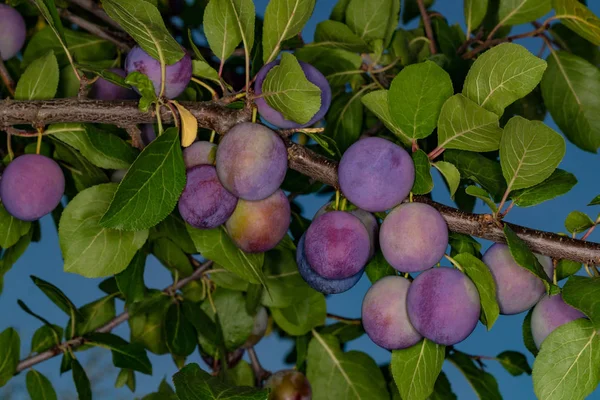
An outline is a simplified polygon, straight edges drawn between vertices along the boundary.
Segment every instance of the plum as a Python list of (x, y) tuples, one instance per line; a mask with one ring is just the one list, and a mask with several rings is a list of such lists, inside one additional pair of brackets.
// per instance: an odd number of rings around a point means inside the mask
[[(307, 127), (312, 125), (323, 118), (327, 112), (331, 103), (332, 94), (328, 81), (319, 70), (307, 63), (299, 61), (300, 66), (309, 81), (321, 89), (321, 107), (317, 113), (313, 116), (309, 122), (301, 124), (285, 119), (281, 113), (269, 106), (265, 99), (261, 97), (255, 99), (255, 103), (261, 116), (268, 122), (277, 127), (287, 129)], [(256, 76), (255, 87), (255, 94), (258, 96), (262, 94), (262, 85), (268, 73), (274, 66), (279, 65), (280, 59), (267, 64), (260, 69)]]
[(268, 400), (311, 400), (312, 396), (312, 388), (306, 376), (300, 372), (295, 370), (281, 370), (272, 375), (265, 383), (265, 387), (271, 389)]
[(282, 139), (271, 130), (263, 125), (252, 123), (242, 123), (233, 127), (222, 139), (217, 149), (216, 160), (216, 167), (219, 178), (224, 186), (235, 195), (245, 200), (262, 200), (272, 195), (280, 186), (284, 180), (287, 169), (287, 151)]
[(413, 185), (415, 174), (413, 161), (410, 156), (404, 149), (388, 140), (376, 137), (370, 137), (356, 142), (343, 154), (339, 166), (339, 183), (341, 190), (348, 200), (361, 209), (372, 212), (381, 212), (392, 208), (401, 203), (408, 195)]
[(205, 141), (198, 141), (183, 150), (183, 156), (185, 165), (187, 169), (197, 165), (201, 165), (205, 164), (209, 165), (213, 165), (215, 161), (216, 155), (217, 146), (213, 143)]
[[(100, 77), (92, 86), (90, 93), (90, 96), (95, 99), (102, 100), (125, 100), (138, 98), (134, 90), (125, 88), (110, 82)], [(125, 71), (119, 68), (113, 68), (108, 70), (122, 77), (126, 76)]]
[(253, 328), (251, 334), (242, 347), (245, 348), (249, 348), (255, 346), (264, 336), (267, 330), (269, 317), (267, 311), (265, 307), (260, 307), (260, 308), (254, 317), (254, 323)]
[(448, 243), (448, 228), (446, 222), (438, 211), (429, 205), (421, 203), (406, 203), (395, 208), (386, 217), (382, 224), (379, 236), (380, 246), (385, 259), (396, 269), (402, 272), (414, 272), (426, 270), (434, 266), (444, 256)]
[(339, 211), (331, 211), (320, 216), (313, 220), (306, 232), (304, 249), (309, 264), (318, 275), (328, 279), (344, 279), (355, 275), (363, 269), (369, 257), (370, 247), (370, 239), (366, 227), (357, 217), (347, 212)]
[(51, 212), (60, 202), (65, 190), (65, 180), (62, 170), (54, 160), (45, 156), (36, 154), (25, 154), (14, 159), (5, 169), (0, 180), (0, 197), (5, 208), (12, 216), (24, 221), (34, 221)]
[(561, 326), (574, 320), (587, 317), (582, 312), (564, 302), (561, 293), (553, 296), (544, 295), (534, 308), (531, 317), (531, 330), (535, 344), (539, 348), (548, 335)]
[(226, 222), (228, 218), (232, 215), (236, 206), (238, 199), (224, 188), (219, 181), (214, 167), (207, 165), (200, 165), (187, 170), (186, 174), (187, 178), (186, 185), (179, 200), (178, 208), (182, 218), (192, 226), (202, 229), (209, 229), (214, 228)]
[(418, 275), (409, 287), (406, 302), (410, 321), (418, 332), (427, 339), (442, 345), (453, 345), (462, 341), (468, 337), (476, 327), (480, 314), (480, 299), (477, 289), (473, 283), (466, 275), (455, 269), (443, 267), (426, 270)]
[(4, 4), (0, 4), (0, 57), (4, 60), (8, 60), (17, 55), (24, 45), (26, 37), (26, 24), (19, 12), (10, 6)]
[[(129, 53), (125, 61), (125, 69), (128, 74), (137, 71), (147, 76), (152, 81), (157, 97), (160, 93), (161, 85), (162, 80), (160, 62), (149, 55), (140, 47), (136, 45)], [(175, 98), (183, 92), (189, 83), (192, 76), (192, 59), (186, 51), (184, 57), (174, 64), (166, 66), (166, 78), (164, 96), (169, 99)]]
[(156, 140), (156, 133), (153, 124), (143, 124), (141, 127), (141, 136), (142, 142), (146, 145), (150, 144), (155, 138)]
[(298, 243), (296, 258), (298, 269), (301, 276), (307, 283), (313, 289), (325, 294), (336, 294), (344, 292), (355, 286), (363, 275), (364, 269), (362, 269), (356, 274), (347, 278), (341, 279), (326, 279), (315, 272), (309, 264), (304, 250), (305, 246), (305, 234), (303, 234)]
[(278, 190), (274, 193), (265, 199), (257, 201), (249, 201), (240, 199), (232, 215), (227, 221), (225, 225), (230, 237), (239, 248), (248, 253), (258, 253), (267, 251), (273, 249), (283, 238), (287, 232), (290, 224), (291, 211), (288, 199), (282, 190)]
[[(501, 314), (510, 315), (520, 313), (529, 309), (538, 302), (545, 291), (545, 286), (542, 280), (524, 268), (518, 265), (513, 258), (507, 245), (499, 243), (495, 243), (485, 253), (482, 260), (488, 267), (494, 279), (496, 286), (496, 296)], [(551, 258), (537, 254), (535, 255), (543, 267), (548, 276), (552, 278), (553, 272), (553, 264)]]
[(410, 283), (407, 279), (399, 276), (388, 276), (376, 281), (367, 292), (362, 302), (362, 323), (366, 333), (372, 341), (381, 347), (390, 350), (408, 348), (419, 342), (422, 337), (413, 326), (408, 317), (406, 301)]

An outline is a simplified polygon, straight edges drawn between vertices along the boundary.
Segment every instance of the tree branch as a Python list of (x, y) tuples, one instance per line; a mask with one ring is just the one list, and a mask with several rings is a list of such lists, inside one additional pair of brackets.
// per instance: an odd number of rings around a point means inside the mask
[(7, 69), (1, 57), (0, 60), (0, 77), (7, 88), (8, 91), (11, 96), (14, 96), (15, 92), (15, 83)]
[(269, 377), (271, 373), (263, 368), (256, 354), (254, 347), (251, 347), (246, 350), (250, 359), (253, 372), (255, 376), (255, 383), (257, 387), (263, 387), (263, 381)]
[(121, 32), (123, 30), (121, 26), (115, 21), (110, 18), (105, 12), (100, 5), (92, 0), (67, 0), (71, 3), (74, 4), (96, 16), (98, 18)]
[(124, 52), (129, 52), (132, 48), (127, 44), (122, 41), (108, 33), (104, 28), (70, 12), (70, 11), (64, 8), (61, 12), (61, 16), (70, 22), (76, 25), (90, 33), (102, 39), (109, 41), (117, 46), (121, 50)]
[(417, 0), (417, 2), (423, 22), (427, 38), (429, 39), (429, 46), (431, 54), (436, 54), (437, 52), (435, 41), (431, 25), (431, 21), (423, 0)]

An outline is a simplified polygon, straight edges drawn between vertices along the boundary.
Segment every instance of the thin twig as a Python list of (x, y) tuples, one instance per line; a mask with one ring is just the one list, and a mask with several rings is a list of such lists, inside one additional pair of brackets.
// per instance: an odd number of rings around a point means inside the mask
[(433, 31), (431, 25), (431, 21), (423, 0), (417, 0), (418, 5), (423, 22), (427, 38), (429, 39), (429, 46), (431, 54), (436, 54), (437, 52), (436, 45), (434, 40)]
[(255, 383), (257, 387), (263, 387), (263, 381), (268, 378), (272, 374), (266, 370), (262, 367), (254, 349), (254, 347), (251, 347), (246, 350), (250, 359), (252, 368), (255, 376)]
[(336, 315), (335, 314), (327, 313), (327, 318), (336, 320), (346, 324), (353, 325), (361, 325), (361, 322), (362, 324), (360, 317), (359, 319), (347, 318)]
[(104, 28), (89, 21), (79, 16), (72, 13), (66, 9), (61, 10), (61, 16), (70, 22), (80, 27), (90, 33), (102, 39), (109, 41), (117, 46), (121, 50), (128, 53), (131, 49), (131, 47), (117, 38), (108, 33)]
[(101, 6), (92, 0), (68, 0), (69, 2), (78, 6), (82, 8), (91, 13), (106, 23), (119, 30), (122, 31), (123, 29), (118, 23), (110, 18), (101, 7)]
[(0, 58), (0, 76), (4, 84), (8, 90), (10, 95), (14, 98), (15, 92), (15, 83), (7, 69), (1, 57)]

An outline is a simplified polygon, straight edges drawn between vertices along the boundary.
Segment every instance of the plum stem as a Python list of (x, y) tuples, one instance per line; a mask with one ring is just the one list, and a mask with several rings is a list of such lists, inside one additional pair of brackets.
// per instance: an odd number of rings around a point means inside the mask
[(211, 132), (211, 135), (209, 141), (210, 143), (214, 143), (216, 133), (213, 129)]
[(460, 271), (464, 273), (464, 270), (462, 266), (454, 259), (450, 256), (446, 254), (443, 256), (452, 263), (454, 267), (458, 269)]
[(11, 136), (10, 132), (7, 132), (7, 149), (10, 161), (12, 161), (14, 158), (14, 153), (12, 147), (12, 143)]
[(204, 88), (211, 93), (212, 98), (215, 100), (219, 98), (219, 97), (216, 91), (211, 87), (209, 85), (194, 77), (192, 77), (191, 80)]
[(5, 65), (1, 57), (0, 58), (0, 76), (9, 93), (11, 97), (14, 97), (15, 93), (15, 83)]
[(41, 150), (41, 146), (44, 129), (40, 127), (38, 128), (37, 129), (37, 139), (36, 150), (36, 154), (39, 155)]
[(338, 190), (336, 190), (335, 205), (335, 210), (339, 210), (340, 202), (340, 191)]
[(350, 325), (361, 325), (361, 323), (362, 323), (360, 318), (354, 319), (356, 318), (348, 318), (336, 315), (336, 314), (327, 313), (327, 318), (339, 321), (340, 322)]
[[(160, 104), (157, 102), (155, 107), (156, 113), (157, 122), (159, 130), (159, 131), (158, 135), (160, 136), (163, 132), (163, 128), (160, 111)], [(177, 117), (174, 113), (173, 115), (174, 121), (175, 119), (176, 121)]]

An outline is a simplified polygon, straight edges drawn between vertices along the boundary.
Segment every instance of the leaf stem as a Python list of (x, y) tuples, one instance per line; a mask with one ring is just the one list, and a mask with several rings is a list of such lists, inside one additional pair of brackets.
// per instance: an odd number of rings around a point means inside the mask
[(44, 129), (43, 127), (38, 127), (40, 128), (37, 128), (38, 135), (37, 135), (36, 154), (39, 155), (41, 150), (41, 146)]
[(443, 256), (452, 263), (454, 267), (458, 269), (460, 271), (464, 273), (464, 268), (454, 259), (450, 256), (446, 254)]
[(263, 368), (259, 360), (255, 351), (254, 347), (251, 347), (246, 350), (250, 359), (252, 368), (255, 378), (255, 384), (258, 388), (263, 386), (263, 381), (269, 377), (271, 373)]
[(360, 318), (355, 319), (353, 318), (348, 318), (340, 316), (335, 314), (327, 313), (327, 318), (339, 321), (340, 322), (350, 325), (361, 325), (361, 323), (362, 323)]
[(192, 77), (191, 80), (204, 88), (211, 93), (212, 98), (215, 100), (219, 98), (219, 97), (216, 91), (211, 87), (207, 84), (200, 80), (194, 77)]
[(10, 95), (10, 96), (14, 98), (15, 94), (15, 83), (7, 69), (1, 57), (0, 58), (0, 76)]
[[(155, 106), (156, 115), (157, 123), (159, 130), (159, 134), (158, 132), (159, 137), (163, 132), (163, 128), (160, 111), (160, 104), (157, 102)], [(175, 114), (173, 114), (174, 119), (176, 120), (177, 118)]]
[(417, 2), (420, 12), (427, 37), (429, 40), (429, 46), (431, 54), (433, 55), (437, 53), (436, 45), (434, 39), (433, 31), (431, 25), (431, 21), (423, 0), (417, 0)]

